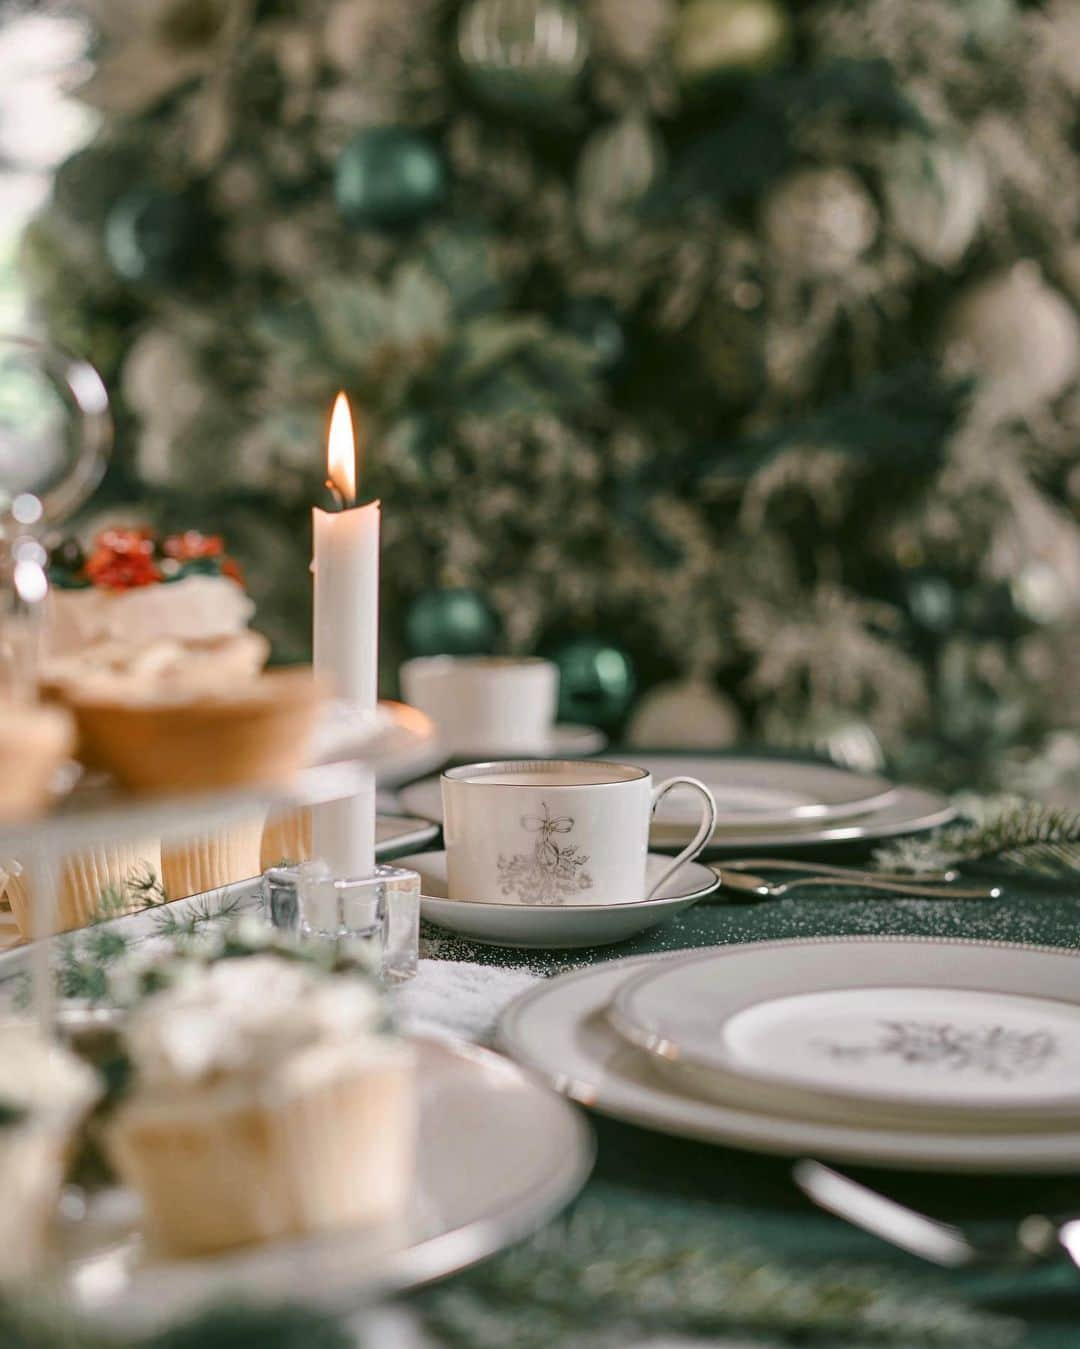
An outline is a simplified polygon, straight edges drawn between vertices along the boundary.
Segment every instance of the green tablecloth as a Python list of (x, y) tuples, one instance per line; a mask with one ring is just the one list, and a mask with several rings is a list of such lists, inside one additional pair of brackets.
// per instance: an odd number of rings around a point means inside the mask
[[(439, 1341), (472, 1347), (668, 1343), (677, 1337), (712, 1344), (1080, 1346), (1080, 1273), (1065, 1260), (1030, 1270), (940, 1272), (815, 1210), (794, 1190), (786, 1161), (672, 1139), (594, 1116), (599, 1155), (593, 1177), (569, 1212), (530, 1241), (419, 1296), (413, 1302)], [(588, 952), (543, 955), (475, 946), (440, 936), (434, 947), (443, 956), (554, 972), (586, 962), (716, 944), (832, 934), (923, 934), (1080, 946), (1080, 898), (1009, 883), (1001, 901), (977, 902), (845, 898), (831, 890), (752, 906), (702, 905), (627, 943)], [(1011, 1218), (1036, 1210), (1080, 1209), (1080, 1177), (1010, 1178), (941, 1177), (847, 1168), (887, 1192), (942, 1216), (999, 1228)]]

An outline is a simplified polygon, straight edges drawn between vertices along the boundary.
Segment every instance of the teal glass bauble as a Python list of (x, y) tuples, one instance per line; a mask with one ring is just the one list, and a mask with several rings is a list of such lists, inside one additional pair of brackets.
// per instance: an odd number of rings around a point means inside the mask
[(406, 616), (406, 640), (409, 652), (414, 656), (491, 654), (499, 638), (499, 621), (486, 601), (477, 591), (466, 588), (447, 588), (423, 593), (414, 601)]
[(437, 151), (426, 138), (409, 128), (397, 126), (377, 126), (364, 129), (349, 141), (340, 154), (335, 172), (335, 197), (343, 219), (357, 227), (389, 227), (407, 224), (430, 211), (440, 203), (446, 191), (446, 177), (443, 163)]
[(184, 192), (172, 193), (151, 185), (140, 185), (123, 194), (107, 214), (104, 240), (106, 254), (115, 271), (127, 281), (173, 284), (194, 270), (201, 270), (207, 249), (209, 220), (205, 211), (192, 193)]
[(595, 725), (608, 730), (618, 726), (629, 712), (637, 686), (634, 664), (629, 654), (617, 646), (598, 638), (585, 637), (570, 641), (552, 655), (560, 674), (559, 721)]

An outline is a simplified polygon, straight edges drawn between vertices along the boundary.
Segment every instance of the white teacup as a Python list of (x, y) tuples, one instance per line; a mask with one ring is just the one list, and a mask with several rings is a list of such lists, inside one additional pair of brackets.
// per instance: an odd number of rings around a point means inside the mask
[(403, 698), (429, 716), (437, 727), (441, 746), (447, 753), (489, 751), (501, 753), (542, 752), (548, 742), (555, 715), (558, 693), (558, 669), (553, 662), (536, 658), (434, 656), (405, 661), (400, 670)]
[[(595, 761), (517, 761), (471, 764), (448, 770), (441, 776), (450, 899), (537, 905), (592, 905), (640, 901), (656, 894), (677, 868), (700, 852), (713, 831), (716, 809), (711, 792), (701, 781), (687, 777), (670, 777), (654, 787), (648, 771), (629, 765)], [(650, 821), (657, 802), (677, 784), (696, 788), (702, 799), (702, 822), (694, 838), (647, 891), (645, 882)]]

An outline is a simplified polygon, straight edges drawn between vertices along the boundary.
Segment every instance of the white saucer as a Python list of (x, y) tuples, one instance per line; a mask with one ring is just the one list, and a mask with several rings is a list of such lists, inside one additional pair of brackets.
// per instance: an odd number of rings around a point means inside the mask
[(517, 759), (525, 757), (550, 758), (570, 758), (583, 757), (603, 751), (607, 743), (607, 737), (599, 728), (573, 724), (555, 724), (543, 741), (531, 746), (465, 745), (442, 741), (440, 746), (446, 755), (452, 755), (455, 760), (487, 761), (508, 758)]
[[(667, 955), (608, 962), (542, 981), (513, 1002), (500, 1019), (498, 1038), (502, 1050), (573, 1099), (601, 1113), (665, 1133), (751, 1150), (793, 1156), (813, 1156), (888, 1167), (975, 1172), (1068, 1172), (1080, 1168), (1080, 1122), (1073, 1130), (989, 1132), (974, 1139), (968, 1134), (821, 1122), (719, 1103), (676, 1091), (645, 1053), (624, 1041), (607, 1021), (606, 1008), (626, 978), (680, 957)], [(1037, 971), (1054, 995), (1080, 987), (1080, 952), (1015, 943), (995, 943), (913, 937), (869, 938), (851, 937), (752, 944), (779, 968), (796, 952), (810, 945), (843, 950), (848, 966), (857, 967), (866, 949), (888, 943), (898, 970), (923, 965), (929, 952), (936, 960), (963, 959), (967, 952), (983, 952), (996, 968), (1014, 967)], [(734, 955), (748, 947), (726, 948)]]
[(1080, 988), (1054, 979), (1044, 956), (1003, 957), (998, 948), (922, 945), (913, 956), (901, 956), (894, 940), (864, 943), (854, 960), (849, 942), (821, 942), (790, 950), (783, 961), (751, 945), (689, 954), (627, 980), (614, 997), (608, 1016), (625, 1038), (658, 1057), (679, 1087), (727, 1104), (754, 1105), (781, 1113), (848, 1123), (915, 1124), (979, 1133), (1024, 1128), (1075, 1128), (1080, 1118)]
[[(446, 899), (446, 852), (432, 851), (402, 859), (396, 864), (420, 872), (422, 885), (421, 914), (426, 921), (480, 943), (543, 949), (564, 949), (605, 945), (621, 941), (668, 919), (718, 888), (717, 874), (701, 863), (689, 862), (680, 867), (656, 899), (604, 905), (522, 905)], [(647, 864), (647, 876), (656, 877), (671, 859), (650, 853)]]

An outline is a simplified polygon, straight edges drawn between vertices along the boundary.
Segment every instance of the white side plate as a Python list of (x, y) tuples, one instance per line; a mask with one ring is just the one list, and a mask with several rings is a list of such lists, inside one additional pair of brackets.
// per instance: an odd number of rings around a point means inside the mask
[(914, 958), (899, 959), (896, 943), (887, 939), (863, 945), (855, 960), (846, 941), (820, 942), (789, 951), (782, 963), (752, 945), (690, 954), (628, 980), (614, 997), (609, 1016), (626, 1039), (659, 1057), (681, 1086), (727, 1104), (753, 1104), (783, 1113), (858, 1123), (915, 1124), (977, 1132), (1028, 1127), (1073, 1127), (1080, 1118), (1080, 987), (1053, 981), (1044, 956), (1003, 956), (998, 947), (920, 947)]

